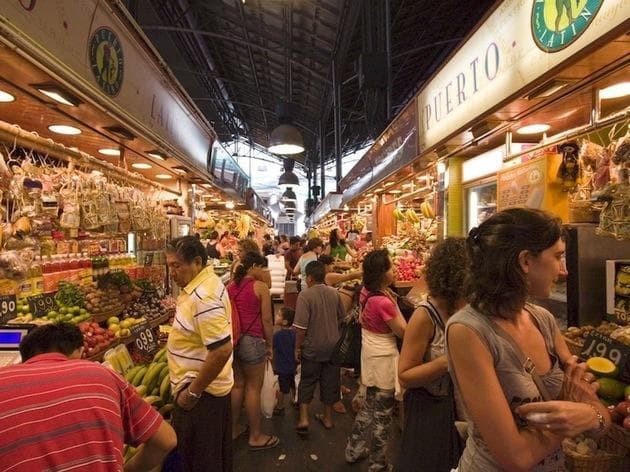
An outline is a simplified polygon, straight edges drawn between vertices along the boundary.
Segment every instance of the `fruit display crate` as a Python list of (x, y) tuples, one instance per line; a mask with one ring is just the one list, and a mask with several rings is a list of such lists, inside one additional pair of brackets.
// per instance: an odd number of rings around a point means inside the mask
[(115, 347), (121, 343), (121, 339), (118, 339), (113, 341), (112, 342), (111, 344), (107, 346), (107, 348), (90, 357), (87, 357), (81, 360), (85, 360), (102, 363), (104, 354), (110, 349), (111, 349)]
[(573, 355), (580, 356), (582, 350), (584, 346), (584, 345), (577, 342), (565, 336), (563, 336), (569, 350)]
[(93, 314), (92, 317), (93, 321), (97, 322), (98, 323), (105, 322), (111, 317), (116, 317), (120, 315), (124, 308), (122, 305), (120, 309), (112, 310), (105, 312), (104, 312), (97, 314)]

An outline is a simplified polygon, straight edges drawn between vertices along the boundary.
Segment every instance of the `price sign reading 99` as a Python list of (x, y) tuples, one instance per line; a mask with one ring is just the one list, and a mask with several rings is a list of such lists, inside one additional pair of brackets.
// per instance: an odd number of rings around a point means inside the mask
[(619, 370), (619, 374), (618, 378), (622, 381), (626, 382), (630, 382), (630, 347), (627, 346), (603, 334), (593, 330), (589, 334), (586, 340), (580, 356), (583, 360), (593, 357), (605, 357), (614, 363)]
[(0, 295), (0, 323), (5, 323), (9, 320), (17, 316), (17, 310), (16, 295)]

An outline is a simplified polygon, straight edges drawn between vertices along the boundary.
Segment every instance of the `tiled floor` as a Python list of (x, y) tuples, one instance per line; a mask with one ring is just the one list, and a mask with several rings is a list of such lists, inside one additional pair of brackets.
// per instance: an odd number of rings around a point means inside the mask
[[(351, 429), (354, 417), (349, 404), (356, 389), (356, 380), (344, 375), (343, 380), (345, 385), (352, 388), (353, 392), (344, 398), (344, 403), (348, 411), (345, 415), (334, 414), (335, 427), (331, 430), (327, 430), (312, 416), (321, 411), (321, 405), (317, 399), (311, 404), (311, 419), (309, 436), (305, 438), (298, 436), (295, 431), (298, 413), (293, 407), (286, 408), (284, 415), (263, 420), (263, 431), (277, 435), (281, 441), (277, 447), (269, 450), (250, 452), (247, 447), (247, 439), (243, 437), (238, 439), (235, 444), (234, 472), (263, 472), (268, 470), (333, 472), (340, 471), (367, 471), (367, 462), (350, 466), (344, 459), (344, 451), (347, 437)], [(395, 458), (398, 451), (400, 439), (400, 433), (397, 416), (392, 424), (390, 444), (388, 455)]]

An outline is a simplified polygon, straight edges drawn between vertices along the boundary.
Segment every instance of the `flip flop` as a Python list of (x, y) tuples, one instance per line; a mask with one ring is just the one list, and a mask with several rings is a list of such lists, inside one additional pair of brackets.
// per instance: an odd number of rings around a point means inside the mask
[(333, 429), (334, 425), (329, 426), (325, 424), (324, 417), (324, 415), (320, 413), (315, 415), (315, 419), (319, 421), (324, 427), (324, 428), (328, 430)]
[(307, 436), (309, 433), (309, 427), (307, 426), (300, 426), (296, 427), (296, 433), (301, 436)]
[(250, 451), (256, 451), (268, 449), (276, 447), (279, 443), (280, 441), (278, 437), (273, 435), (270, 435), (267, 441), (263, 445), (255, 446), (249, 446)]
[(233, 438), (233, 441), (235, 441), (244, 435), (249, 433), (249, 425), (245, 425), (243, 429)]

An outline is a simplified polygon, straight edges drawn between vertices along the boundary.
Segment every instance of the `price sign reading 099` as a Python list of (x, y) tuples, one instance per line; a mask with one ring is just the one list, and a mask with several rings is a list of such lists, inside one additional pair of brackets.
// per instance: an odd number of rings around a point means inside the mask
[(158, 349), (157, 337), (150, 326), (146, 321), (133, 326), (130, 328), (131, 334), (134, 338), (134, 346), (141, 354), (148, 355), (154, 354)]
[(630, 382), (630, 347), (627, 346), (603, 334), (594, 330), (589, 333), (586, 340), (580, 356), (583, 359), (588, 359), (592, 357), (603, 357), (608, 359), (616, 365), (619, 371), (618, 379), (624, 382)]

